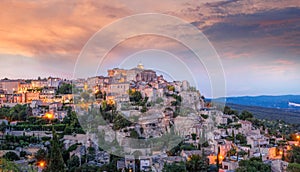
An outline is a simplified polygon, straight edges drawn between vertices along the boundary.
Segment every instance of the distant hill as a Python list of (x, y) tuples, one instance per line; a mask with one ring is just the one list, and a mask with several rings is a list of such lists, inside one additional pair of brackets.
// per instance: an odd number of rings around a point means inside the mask
[(235, 110), (239, 111), (240, 112), (244, 110), (248, 111), (254, 114), (255, 117), (259, 119), (276, 120), (282, 120), (288, 123), (295, 124), (300, 124), (300, 111), (292, 109), (286, 109), (270, 108), (255, 106), (250, 106), (242, 105), (227, 103), (226, 105), (230, 107)]
[[(300, 124), (300, 95), (284, 95), (280, 96), (254, 96), (232, 97), (227, 97), (226, 100), (226, 105), (236, 110), (241, 111), (245, 110), (249, 111), (253, 113), (255, 117), (262, 119), (277, 120), (283, 120), (289, 123)], [(215, 99), (215, 101), (222, 100), (224, 99), (219, 98), (221, 99)]]
[(251, 106), (256, 106), (269, 108), (288, 109), (296, 110), (300, 110), (300, 95), (284, 95), (280, 96), (253, 96), (233, 97), (227, 97), (226, 99), (226, 103), (242, 105)]

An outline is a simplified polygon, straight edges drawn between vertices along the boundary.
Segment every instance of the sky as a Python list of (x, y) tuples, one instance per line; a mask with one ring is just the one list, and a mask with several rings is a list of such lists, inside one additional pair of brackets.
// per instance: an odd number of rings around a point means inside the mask
[[(226, 96), (300, 94), (300, 4), (299, 0), (167, 0), (161, 1), (143, 0), (132, 0), (128, 1), (122, 0), (76, 0), (72, 1), (46, 0), (42, 1), (30, 0), (3, 0), (0, 11), (0, 78), (32, 78), (54, 76), (66, 78), (74, 78), (74, 71), (78, 65), (78, 57), (85, 56), (86, 65), (81, 70), (88, 70), (93, 63), (88, 54), (81, 53), (87, 46), (99, 31), (110, 28), (103, 37), (98, 37), (102, 43), (95, 42), (100, 49), (122, 37), (113, 33), (125, 33), (134, 32), (136, 28), (148, 29), (155, 26), (150, 24), (148, 20), (131, 24), (111, 26), (127, 17), (143, 13), (158, 13), (173, 16), (197, 28), (201, 33), (203, 40), (199, 45), (199, 49), (210, 53), (205, 53), (201, 55), (213, 58), (220, 58), (222, 69), (216, 63), (215, 68), (224, 72), (224, 78), (226, 82)], [(105, 56), (105, 60), (100, 68), (104, 70), (113, 67), (122, 67), (127, 68), (134, 67), (141, 61), (146, 68), (151, 68), (176, 80), (186, 78), (194, 82), (201, 93), (208, 97), (212, 96), (212, 80), (216, 77), (209, 72), (215, 66), (198, 63), (194, 63), (195, 54), (181, 42), (161, 35), (139, 35), (133, 33), (133, 37), (118, 42)], [(171, 33), (175, 31), (180, 35), (180, 27), (166, 27), (161, 27)], [(96, 58), (99, 50), (92, 50)], [(104, 74), (99, 69), (98, 74)], [(195, 37), (191, 35), (191, 40)]]

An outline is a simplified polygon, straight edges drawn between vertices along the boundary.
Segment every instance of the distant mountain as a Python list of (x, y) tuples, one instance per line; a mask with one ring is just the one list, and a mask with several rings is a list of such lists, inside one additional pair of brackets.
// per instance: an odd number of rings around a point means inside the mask
[[(226, 105), (236, 110), (241, 111), (245, 110), (249, 111), (253, 113), (255, 117), (262, 119), (277, 120), (283, 120), (289, 123), (299, 124), (300, 120), (300, 95), (284, 95), (280, 96), (254, 96), (232, 97), (226, 97)], [(223, 102), (224, 98), (219, 98), (214, 100)]]
[(254, 116), (259, 119), (276, 120), (282, 120), (289, 123), (294, 124), (299, 124), (300, 122), (300, 110), (290, 109), (286, 109), (270, 108), (255, 106), (250, 106), (242, 105), (227, 103), (226, 105), (230, 107), (235, 110), (239, 111), (240, 112), (245, 110), (250, 112), (253, 113)]
[[(300, 110), (300, 95), (292, 95), (272, 96), (266, 96), (262, 95), (264, 96), (253, 96), (233, 97), (227, 97), (226, 99), (226, 103), (233, 104), (250, 106), (254, 106), (270, 108), (285, 109), (296, 110), (296, 111)], [(215, 99), (218, 100), (222, 100), (220, 99)]]

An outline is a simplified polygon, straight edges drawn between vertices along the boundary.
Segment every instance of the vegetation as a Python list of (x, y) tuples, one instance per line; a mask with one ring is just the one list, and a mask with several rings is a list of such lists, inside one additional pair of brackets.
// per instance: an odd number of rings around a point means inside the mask
[(8, 152), (2, 157), (10, 161), (20, 160), (18, 159), (20, 159), (18, 155), (14, 152)]
[(291, 150), (288, 152), (288, 156), (287, 157), (289, 162), (292, 163), (296, 163), (300, 164), (300, 147), (298, 146), (293, 146)]
[(15, 172), (20, 171), (20, 170), (16, 164), (4, 158), (1, 158), (0, 161), (0, 171), (2, 171), (2, 170), (6, 172), (7, 171), (13, 171)]
[(182, 162), (181, 163), (165, 164), (164, 165), (163, 170), (161, 171), (166, 172), (187, 172), (185, 164)]
[(209, 162), (207, 158), (203, 155), (203, 156), (196, 155), (192, 155), (188, 161), (187, 160), (186, 167), (187, 171), (192, 172), (207, 172), (209, 167)]
[(271, 167), (268, 165), (263, 163), (261, 159), (260, 158), (258, 159), (253, 158), (249, 160), (243, 160), (239, 162), (239, 168), (237, 168), (236, 172), (271, 172)]
[(253, 118), (253, 114), (245, 110), (243, 111), (242, 112), (239, 116), (238, 114), (239, 119), (244, 120), (250, 119)]
[(39, 149), (35, 155), (35, 159), (36, 158), (38, 162), (41, 161), (46, 161), (47, 153), (48, 152), (44, 149)]
[(131, 122), (122, 116), (123, 115), (118, 114), (113, 120), (113, 130), (117, 130), (127, 127), (127, 126), (131, 126), (132, 124), (132, 122)]
[(52, 131), (53, 138), (51, 142), (51, 146), (50, 157), (48, 161), (48, 165), (45, 170), (46, 172), (50, 171), (49, 172), (57, 171), (55, 172), (64, 172), (65, 170), (65, 166), (63, 158), (61, 153), (60, 144), (56, 133), (54, 129)]
[(300, 170), (300, 164), (298, 163), (289, 163), (287, 170), (287, 172), (299, 172)]
[(7, 107), (5, 106), (0, 108), (0, 119), (7, 119), (9, 121), (24, 121), (28, 118), (27, 117), (32, 115), (31, 113), (31, 109), (27, 104), (23, 105), (17, 104), (16, 106), (12, 107)]
[(224, 114), (231, 115), (238, 115), (238, 111), (234, 110), (232, 110), (229, 106), (225, 106), (223, 112)]
[(208, 115), (202, 114), (201, 113), (201, 117), (204, 119), (207, 119), (208, 117)]
[(65, 83), (63, 83), (58, 87), (57, 94), (72, 94), (72, 88), (75, 87), (71, 84)]
[(281, 121), (281, 122), (293, 124), (297, 129), (300, 129), (300, 125), (298, 121), (299, 119), (299, 112), (291, 110), (285, 109), (268, 108), (255, 106), (249, 106), (233, 104), (228, 104), (231, 108), (240, 112), (244, 111), (245, 110), (254, 114), (254, 117), (258, 119), (274, 121)]

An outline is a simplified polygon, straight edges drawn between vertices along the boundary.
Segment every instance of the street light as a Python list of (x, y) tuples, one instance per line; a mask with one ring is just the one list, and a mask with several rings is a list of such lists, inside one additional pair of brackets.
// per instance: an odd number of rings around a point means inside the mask
[(37, 162), (39, 163), (37, 164), (40, 169), (44, 169), (46, 165), (46, 162), (44, 161), (39, 161), (41, 162)]
[(45, 115), (45, 119), (46, 118), (50, 120), (54, 119), (54, 115), (51, 113), (47, 112)]
[(43, 168), (45, 165), (45, 163), (44, 162), (40, 162), (39, 166)]

